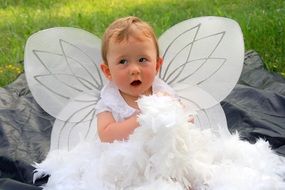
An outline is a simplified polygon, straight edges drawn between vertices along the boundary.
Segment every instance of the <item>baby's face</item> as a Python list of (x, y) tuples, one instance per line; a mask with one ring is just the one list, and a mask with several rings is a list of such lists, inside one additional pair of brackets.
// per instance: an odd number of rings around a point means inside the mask
[(129, 97), (137, 99), (140, 95), (148, 95), (152, 93), (152, 84), (161, 64), (161, 60), (157, 58), (155, 45), (152, 39), (146, 37), (142, 37), (139, 39), (133, 37), (129, 37), (128, 40), (124, 40), (119, 43), (114, 40), (110, 40), (109, 49), (107, 55), (108, 64), (110, 72), (110, 76), (109, 79), (113, 81), (119, 89), (124, 99)]

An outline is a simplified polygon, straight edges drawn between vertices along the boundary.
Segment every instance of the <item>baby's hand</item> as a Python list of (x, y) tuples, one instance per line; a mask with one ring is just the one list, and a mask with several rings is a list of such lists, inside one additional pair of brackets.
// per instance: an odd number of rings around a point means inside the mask
[[(194, 124), (194, 116), (193, 115), (189, 115), (188, 118), (187, 122), (188, 121), (190, 123)], [(171, 95), (165, 92), (158, 92), (157, 95), (160, 96), (171, 96)], [(179, 104), (184, 108), (187, 108), (185, 106), (179, 98), (178, 100)]]
[(194, 124), (194, 116), (190, 115), (189, 117), (188, 115), (188, 120), (186, 120), (190, 123)]

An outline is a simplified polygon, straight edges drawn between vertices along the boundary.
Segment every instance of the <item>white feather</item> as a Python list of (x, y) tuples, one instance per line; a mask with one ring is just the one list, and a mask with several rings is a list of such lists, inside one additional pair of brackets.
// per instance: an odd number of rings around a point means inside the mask
[(47, 158), (41, 163), (35, 165), (35, 178), (48, 174), (50, 175), (48, 183), (44, 186), (44, 190), (85, 190), (89, 189), (112, 190), (124, 189), (137, 190), (150, 190), (154, 189), (175, 190), (189, 189), (200, 190), (204, 189), (215, 190), (237, 189), (242, 190), (252, 189), (257, 190), (274, 189), (278, 190), (285, 189), (284, 177), (285, 173), (285, 163), (284, 158), (277, 155), (271, 150), (269, 144), (263, 140), (259, 140), (255, 145), (240, 140), (238, 134), (230, 136), (214, 133), (209, 129), (204, 130), (197, 128), (194, 124), (187, 122), (188, 116), (183, 107), (176, 99), (166, 96), (153, 95), (144, 97), (138, 101), (141, 111), (139, 118), (140, 127), (138, 127), (126, 142), (102, 143), (98, 141), (92, 142), (83, 142), (68, 153), (62, 150), (50, 152)]

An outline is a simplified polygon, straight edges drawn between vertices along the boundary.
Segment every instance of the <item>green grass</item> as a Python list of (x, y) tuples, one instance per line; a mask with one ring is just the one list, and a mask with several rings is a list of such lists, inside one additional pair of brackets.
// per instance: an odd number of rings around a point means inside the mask
[(150, 23), (154, 28), (158, 36), (171, 26), (186, 19), (194, 17), (205, 16), (211, 15), (229, 17), (237, 21), (241, 26), (244, 36), (246, 50), (253, 49), (257, 51), (263, 59), (268, 70), (280, 73), (285, 76), (285, 0), (238, 0), (234, 1), (222, 0), (115, 0), (106, 1), (102, 0), (28, 0), (0, 0), (0, 86), (4, 86), (14, 80), (23, 69), (23, 58), (25, 42), (30, 35), (40, 30), (57, 26), (67, 26), (78, 27), (89, 31), (100, 37), (101, 37), (106, 27), (116, 18), (129, 15), (135, 15)]

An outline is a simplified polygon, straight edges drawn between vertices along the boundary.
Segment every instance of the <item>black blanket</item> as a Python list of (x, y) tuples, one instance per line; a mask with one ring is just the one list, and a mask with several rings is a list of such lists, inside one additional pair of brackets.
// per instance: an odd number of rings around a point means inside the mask
[[(0, 189), (11, 190), (26, 190), (41, 189), (39, 185), (46, 182), (47, 178), (37, 181), (34, 185), (32, 182), (33, 171), (32, 162), (41, 162), (45, 157), (49, 149), (50, 136), (54, 118), (46, 113), (34, 100), (29, 90), (25, 79), (25, 75), (21, 74), (15, 82), (3, 88), (0, 88)], [(253, 51), (248, 51), (245, 56), (243, 72), (237, 85), (228, 97), (222, 102), (222, 106), (226, 114), (229, 129), (232, 133), (238, 132), (243, 139), (253, 143), (259, 138), (266, 139), (278, 154), (285, 156), (285, 79), (274, 73), (267, 72), (259, 55)]]

